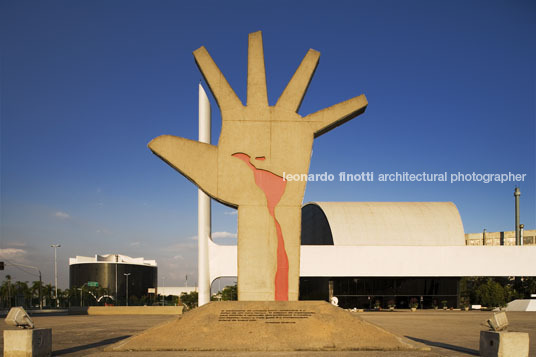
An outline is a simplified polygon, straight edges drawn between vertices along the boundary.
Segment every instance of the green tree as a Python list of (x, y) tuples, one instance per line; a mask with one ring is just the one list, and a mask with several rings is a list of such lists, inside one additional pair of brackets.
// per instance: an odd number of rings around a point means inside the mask
[(40, 289), (41, 283), (40, 281), (33, 281), (31, 287), (30, 287), (32, 295), (32, 304), (36, 306), (39, 306)]
[(505, 306), (507, 302), (507, 295), (502, 285), (492, 279), (488, 279), (484, 284), (479, 285), (475, 292), (476, 297), (480, 304), (487, 307), (496, 307)]
[(11, 280), (11, 276), (8, 274), (0, 287), (0, 297), (1, 301), (0, 306), (3, 308), (9, 308), (13, 306), (13, 285)]
[(515, 280), (515, 288), (519, 295), (518, 298), (523, 298), (527, 299), (531, 298), (531, 294), (536, 294), (536, 277), (522, 277), (520, 278)]
[(14, 284), (14, 295), (16, 299), (16, 304), (22, 306), (27, 307), (31, 306), (32, 292), (28, 285), (28, 282), (24, 282), (18, 281)]
[(54, 286), (53, 286), (49, 283), (50, 284), (43, 285), (43, 290), (42, 290), (44, 301), (44, 305), (47, 306), (53, 306)]
[(63, 290), (62, 289), (61, 294), (58, 290), (58, 294), (60, 301), (60, 307), (70, 307), (74, 305), (76, 305), (76, 289), (72, 289), (68, 288)]
[(237, 292), (237, 286), (236, 284), (231, 286), (227, 286), (222, 290), (221, 294), (222, 296), (222, 300), (226, 301), (237, 300), (238, 295)]
[(180, 297), (180, 301), (187, 309), (188, 310), (196, 308), (198, 305), (198, 293), (197, 291), (193, 291), (189, 293), (182, 293)]

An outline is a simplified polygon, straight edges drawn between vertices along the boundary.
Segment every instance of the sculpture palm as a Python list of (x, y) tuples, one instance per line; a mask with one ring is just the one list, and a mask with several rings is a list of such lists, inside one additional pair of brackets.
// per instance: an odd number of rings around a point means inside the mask
[(211, 197), (225, 204), (238, 208), (238, 292), (240, 300), (297, 300), (299, 284), (299, 256), (302, 203), (306, 181), (283, 181), (283, 173), (296, 174), (308, 174), (313, 139), (364, 112), (368, 103), (364, 94), (303, 117), (297, 113), (317, 65), (320, 53), (310, 49), (278, 100), (275, 106), (268, 106), (262, 38), (261, 32), (249, 34), (247, 94), (247, 104), (244, 106), (204, 47), (194, 51), (195, 60), (220, 108), (222, 120), (222, 128), (217, 146), (168, 135), (157, 137), (149, 143), (149, 149), (193, 182)]

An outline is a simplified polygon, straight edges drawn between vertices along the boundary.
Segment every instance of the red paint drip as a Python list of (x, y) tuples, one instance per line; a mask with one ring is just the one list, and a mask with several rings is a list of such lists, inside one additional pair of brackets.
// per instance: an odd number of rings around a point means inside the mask
[[(275, 278), (275, 301), (288, 301), (288, 274), (289, 268), (288, 257), (286, 253), (281, 227), (275, 216), (275, 208), (281, 199), (286, 186), (286, 181), (281, 177), (269, 171), (258, 169), (250, 162), (250, 156), (243, 153), (236, 153), (231, 156), (239, 158), (247, 164), (253, 171), (256, 185), (265, 193), (267, 201), (268, 210), (274, 221), (276, 228), (278, 242), (277, 249), (277, 266)], [(264, 160), (264, 157), (257, 157), (256, 159)]]

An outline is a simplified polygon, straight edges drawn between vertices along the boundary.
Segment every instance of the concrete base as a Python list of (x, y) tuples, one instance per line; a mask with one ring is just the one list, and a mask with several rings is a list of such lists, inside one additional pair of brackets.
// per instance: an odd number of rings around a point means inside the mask
[(34, 357), (51, 356), (52, 352), (52, 330), (49, 328), (44, 328), (40, 329), (28, 329), (4, 330), (4, 357)]
[(529, 337), (528, 333), (520, 332), (509, 332), (503, 331), (499, 332), (491, 331), (481, 331), (480, 336), (480, 356), (489, 357), (529, 357)]
[(184, 314), (182, 318), (171, 321), (155, 327), (106, 349), (108, 351), (279, 351), (351, 351), (359, 350), (400, 351), (422, 350), (422, 348), (358, 317), (344, 310), (322, 301), (279, 301), (265, 302), (243, 301), (223, 301), (210, 303)]
[(518, 299), (511, 302), (507, 305), (506, 311), (536, 311), (536, 299)]

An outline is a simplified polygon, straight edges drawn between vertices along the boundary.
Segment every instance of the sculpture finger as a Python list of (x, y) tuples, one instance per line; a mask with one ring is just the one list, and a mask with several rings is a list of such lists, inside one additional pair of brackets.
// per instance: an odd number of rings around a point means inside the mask
[(368, 102), (364, 94), (353, 98), (316, 112), (304, 117), (304, 120), (308, 120), (314, 133), (315, 138), (350, 120), (363, 113), (366, 109)]
[(268, 106), (265, 67), (262, 36), (261, 31), (249, 34), (248, 57), (248, 67), (247, 90), (247, 106)]
[(218, 148), (215, 146), (179, 137), (168, 135), (162, 135), (152, 140), (148, 145), (152, 152), (195, 184), (210, 196), (216, 198), (217, 190), (217, 168)]
[(205, 47), (202, 47), (193, 52), (195, 60), (222, 112), (235, 109), (241, 107), (242, 103), (208, 52)]
[(298, 111), (318, 64), (320, 53), (312, 49), (310, 49), (302, 61), (300, 65), (282, 93), (275, 106), (285, 109), (296, 112)]

